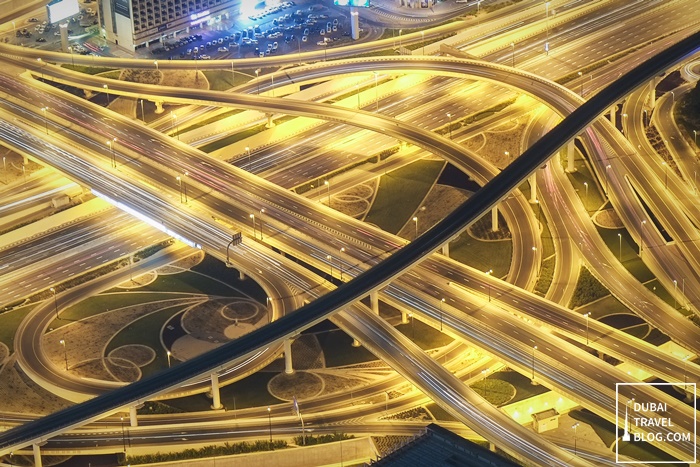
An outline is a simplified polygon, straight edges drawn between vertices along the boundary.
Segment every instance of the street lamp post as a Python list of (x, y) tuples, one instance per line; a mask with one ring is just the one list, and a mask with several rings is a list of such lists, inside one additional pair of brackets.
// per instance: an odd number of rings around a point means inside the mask
[(451, 113), (447, 113), (446, 115), (448, 116), (449, 120), (449, 124), (448, 128), (449, 132), (449, 138), (452, 139), (452, 130), (452, 117)]
[(327, 259), (329, 263), (330, 273), (331, 281), (333, 277), (333, 272), (332, 257), (331, 255), (326, 255), (326, 259)]
[(424, 35), (424, 31), (421, 31), (422, 45), (422, 55), (425, 55), (425, 44)]
[(107, 97), (107, 107), (109, 107), (110, 103), (110, 96), (107, 84), (104, 84), (103, 87), (105, 90)]
[(586, 343), (588, 346), (589, 342), (589, 319), (591, 312), (589, 312), (582, 315), (585, 317), (586, 327)]
[(64, 353), (64, 358), (65, 368), (66, 372), (68, 370), (68, 366), (67, 353), (66, 343), (65, 339), (61, 339), (59, 342), (63, 347)]
[(607, 164), (605, 167), (606, 171), (606, 186), (605, 190), (606, 194), (607, 194), (609, 190), (609, 177), (608, 172), (611, 167), (611, 164)]
[(122, 434), (123, 447), (123, 451), (126, 452), (126, 442), (124, 424), (124, 416), (120, 417), (121, 426)]
[(155, 66), (157, 72), (159, 72), (158, 60), (157, 62), (157, 60), (153, 60), (155, 61), (153, 62)]
[(272, 434), (271, 419), (271, 409), (268, 405), (267, 410), (268, 414), (269, 430), (269, 440), (270, 450), (274, 449), (273, 448)]
[(696, 146), (697, 148), (697, 130), (693, 130), (694, 138), (694, 143)]
[(402, 47), (402, 36), (401, 38), (402, 33), (402, 29), (399, 29), (399, 49), (403, 48)]
[(545, 1), (546, 17), (546, 36), (545, 49), (546, 55), (548, 55), (549, 49), (549, 41), (548, 22), (549, 16), (548, 11), (549, 5), (549, 1)]
[(260, 229), (259, 227), (261, 240), (262, 242), (263, 238), (263, 214), (265, 213), (265, 209), (261, 207), (260, 212), (260, 221), (259, 219)]
[(257, 95), (259, 95), (260, 86), (258, 78), (259, 78), (259, 74), (261, 70), (260, 69), (256, 69), (255, 72), (257, 84)]
[(50, 109), (47, 107), (42, 107), (41, 110), (44, 116), (45, 128), (46, 133), (47, 135), (49, 134), (48, 130), (47, 115), (47, 111)]
[(584, 203), (586, 211), (588, 212), (588, 183), (586, 182), (584, 182), (585, 192), (585, 196)]
[(179, 125), (177, 121), (177, 115), (173, 112), (171, 112), (171, 123), (174, 127), (175, 125), (176, 132), (176, 136), (178, 140), (180, 140), (179, 131)]
[(440, 331), (444, 330), (443, 329), (443, 305), (445, 302), (445, 298), (441, 298), (440, 305)]
[(378, 90), (378, 72), (374, 71), (373, 73), (375, 78), (375, 95), (376, 107), (376, 111), (377, 113), (379, 109)]
[(533, 346), (532, 359), (532, 384), (536, 384), (535, 381), (535, 360), (536, 350), (539, 348), (536, 346), (537, 345)]
[(326, 185), (327, 189), (328, 203), (329, 208), (331, 204), (330, 189), (330, 182), (327, 180), (325, 180), (324, 183), (324, 185)]
[(166, 353), (167, 357), (168, 368), (171, 368), (171, 351), (168, 350)]
[(514, 42), (511, 42), (512, 56), (512, 67), (515, 68), (515, 46)]
[(112, 140), (107, 140), (106, 143), (109, 147), (110, 148), (111, 166), (116, 169), (116, 161), (114, 151), (114, 144), (116, 143), (117, 139), (115, 136)]
[(5, 179), (5, 183), (8, 184), (8, 177), (6, 165), (6, 158), (7, 157), (3, 156), (3, 163)]
[(247, 164), (249, 169), (250, 169), (251, 161), (251, 154), (250, 149), (247, 145), (245, 148), (245, 150), (247, 154), (248, 164)]
[(674, 287), (674, 309), (677, 309), (677, 297), (676, 299), (677, 293), (677, 280), (674, 279), (673, 281)]
[(145, 117), (144, 106), (143, 99), (140, 99), (140, 102), (142, 114), (142, 119), (145, 124)]
[(411, 219), (414, 221), (415, 227), (414, 242), (418, 237), (418, 220), (417, 216), (415, 216)]
[[(491, 299), (491, 287), (490, 282), (487, 283), (488, 287), (488, 300), (490, 303)], [(490, 269), (484, 273), (488, 276), (492, 275), (493, 273), (492, 269)]]
[(256, 238), (256, 234), (255, 217), (253, 213), (249, 214), (249, 217), (251, 220), (253, 228), (253, 235), (254, 239)]
[(571, 426), (574, 430), (574, 455), (577, 455), (577, 429), (579, 425), (579, 423), (578, 422)]
[(180, 195), (180, 200), (182, 204), (183, 202), (183, 198), (182, 185), (182, 181), (180, 175), (176, 176), (176, 180), (178, 183)]
[(583, 94), (583, 83), (582, 74), (584, 74), (580, 71), (579, 70), (578, 74), (580, 82), (580, 95), (582, 98)]
[(58, 311), (57, 304), (56, 289), (53, 287), (52, 286), (49, 290), (52, 292), (54, 300), (55, 314), (57, 320), (59, 320), (60, 319)]
[(643, 248), (643, 240), (644, 226), (647, 222), (646, 220), (642, 220), (640, 230), (640, 257), (642, 256)]
[(343, 262), (342, 255), (345, 251), (345, 248), (341, 246), (340, 251), (341, 254), (339, 258), (340, 278), (341, 283), (343, 280)]

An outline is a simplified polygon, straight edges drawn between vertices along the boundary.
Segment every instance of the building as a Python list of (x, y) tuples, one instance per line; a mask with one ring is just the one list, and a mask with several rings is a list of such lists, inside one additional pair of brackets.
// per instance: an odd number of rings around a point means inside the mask
[(160, 43), (169, 38), (173, 38), (182, 33), (189, 33), (191, 29), (195, 29), (205, 24), (212, 24), (228, 18), (229, 12), (226, 10), (234, 4), (234, 0), (98, 0), (98, 15), (104, 38), (121, 48), (132, 52), (141, 47), (145, 47), (156, 42)]

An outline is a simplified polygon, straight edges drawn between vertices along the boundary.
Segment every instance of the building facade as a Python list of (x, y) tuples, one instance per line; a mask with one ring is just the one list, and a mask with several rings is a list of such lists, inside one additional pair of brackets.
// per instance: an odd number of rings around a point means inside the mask
[(174, 37), (181, 33), (188, 33), (191, 29), (199, 27), (203, 24), (217, 22), (229, 15), (228, 9), (240, 2), (232, 0), (98, 0), (99, 19), (105, 39), (121, 48), (132, 52), (141, 47), (145, 47), (155, 42), (162, 42), (168, 38)]

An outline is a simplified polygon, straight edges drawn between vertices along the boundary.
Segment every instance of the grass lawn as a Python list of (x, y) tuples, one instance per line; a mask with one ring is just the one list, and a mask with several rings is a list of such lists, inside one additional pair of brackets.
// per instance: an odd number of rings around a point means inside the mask
[(0, 342), (6, 344), (10, 350), (10, 352), (13, 352), (14, 335), (23, 318), (37, 305), (35, 304), (25, 306), (16, 308), (10, 311), (0, 314)]
[(366, 217), (365, 221), (376, 225), (385, 231), (395, 234), (410, 220), (423, 201), (437, 179), (444, 165), (443, 161), (420, 160), (399, 169), (393, 171), (381, 177), (377, 193), (373, 203)]
[(246, 83), (251, 80), (251, 76), (242, 73), (237, 70), (233, 73), (229, 70), (207, 70), (202, 72), (206, 77), (210, 85), (210, 90), (219, 91), (224, 91), (236, 86)]
[(139, 291), (168, 292), (177, 291), (183, 293), (202, 294), (224, 296), (239, 296), (243, 293), (234, 287), (242, 282), (236, 280), (237, 283), (227, 282), (232, 285), (223, 284), (201, 274), (189, 271), (187, 271), (177, 274), (160, 275), (154, 282), (138, 289)]
[(529, 377), (524, 376), (515, 371), (500, 371), (488, 376), (488, 379), (498, 379), (509, 383), (516, 388), (516, 395), (507, 403), (510, 404), (515, 403), (546, 392), (549, 392), (549, 389), (541, 385), (532, 385)]
[(66, 324), (103, 313), (107, 311), (153, 301), (163, 300), (177, 298), (181, 298), (183, 295), (167, 293), (137, 294), (125, 292), (117, 294), (98, 295), (87, 298), (64, 310), (60, 314), (60, 320), (53, 320), (48, 328), (56, 329)]
[[(598, 232), (609, 248), (619, 260), (620, 257), (623, 265), (635, 278), (641, 282), (646, 282), (651, 280), (655, 277), (638, 256), (639, 248), (626, 229), (610, 229), (597, 227)], [(622, 241), (620, 249), (620, 240)]]
[(433, 349), (447, 345), (453, 341), (453, 339), (427, 324), (415, 318), (409, 318), (409, 323), (396, 325), (396, 329), (409, 338), (423, 350)]
[(512, 244), (511, 240), (505, 241), (488, 242), (475, 239), (463, 232), (458, 239), (450, 243), (450, 257), (457, 261), (483, 271), (492, 270), (495, 277), (502, 277), (506, 275), (510, 269), (511, 265), (512, 251)]
[[(154, 361), (141, 368), (144, 378), (166, 368), (168, 364), (166, 351), (161, 344), (160, 336), (160, 332), (165, 323), (174, 315), (188, 305), (178, 305), (154, 312), (131, 323), (112, 338), (106, 348), (105, 354), (107, 355), (113, 350), (124, 345), (137, 344), (145, 345), (153, 349), (156, 355)], [(171, 364), (175, 365), (175, 359)]]
[(239, 132), (200, 147), (199, 149), (207, 153), (213, 152), (217, 150), (228, 146), (244, 139), (252, 136), (266, 129), (265, 124), (261, 124)]
[[(239, 271), (234, 268), (227, 267), (224, 263), (209, 255), (205, 255), (205, 259), (190, 270), (218, 279), (236, 290), (239, 294), (234, 294), (235, 297), (240, 294), (247, 295), (261, 302), (265, 302), (266, 294), (264, 290), (254, 281), (248, 278), (242, 282), (239, 278)], [(222, 284), (217, 283), (216, 287), (223, 287)]]
[(353, 339), (347, 334), (340, 330), (334, 330), (318, 333), (316, 336), (323, 352), (327, 367), (336, 367), (378, 360), (373, 354), (363, 346), (357, 347), (352, 346)]
[[(220, 393), (221, 401), (227, 410), (233, 410), (235, 397), (235, 405), (237, 410), (246, 408), (272, 405), (284, 402), (272, 396), (267, 389), (267, 383), (278, 373), (270, 372), (260, 371), (232, 384), (220, 388)], [(211, 411), (211, 399), (207, 398), (205, 394), (199, 394), (191, 396), (161, 401), (166, 404), (187, 412), (202, 411)]]
[[(589, 213), (593, 213), (601, 207), (606, 201), (599, 191), (595, 178), (587, 166), (580, 163), (577, 158), (577, 171), (566, 175), (578, 194), (585, 208)], [(587, 189), (585, 184), (588, 184)]]
[(437, 421), (457, 421), (456, 419), (435, 403), (430, 403), (424, 406), (433, 416)]

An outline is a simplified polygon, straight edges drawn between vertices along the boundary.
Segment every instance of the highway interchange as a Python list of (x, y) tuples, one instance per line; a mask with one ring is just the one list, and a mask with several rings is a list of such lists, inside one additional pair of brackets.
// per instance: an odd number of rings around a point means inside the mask
[[(335, 119), (343, 119), (346, 122), (351, 119), (342, 114), (350, 112), (333, 111), (321, 105), (311, 105), (289, 100), (285, 106), (281, 101), (263, 97), (258, 98), (257, 96), (209, 96), (207, 93), (202, 93), (201, 96), (207, 96), (208, 102), (220, 104), (229, 101), (231, 105), (243, 105), (255, 108), (270, 109), (272, 111), (300, 114), (307, 111), (310, 115), (319, 115), (322, 109), (329, 112), (324, 112), (324, 117), (328, 118), (328, 114), (332, 113)], [(329, 225), (329, 218), (320, 217), (313, 220), (317, 215), (315, 211), (320, 209), (321, 215), (330, 215), (317, 205), (304, 202), (303, 200), (293, 199), (289, 201), (282, 201), (283, 198), (288, 196), (287, 192), (278, 190), (274, 191), (274, 187), (265, 185), (265, 188), (273, 193), (277, 193), (275, 198), (272, 201), (267, 201), (267, 203), (274, 203), (266, 206), (273, 206), (279, 208), (284, 205), (288, 211), (296, 211), (295, 215), (290, 215), (289, 212), (280, 213), (280, 216), (272, 222), (272, 217), (270, 217), (270, 228), (274, 228), (275, 225), (284, 225), (293, 227), (299, 231), (308, 230), (309, 219), (317, 225)], [(405, 128), (407, 125), (399, 125), (398, 121), (394, 127), (401, 127), (401, 131), (395, 129), (391, 124), (379, 118), (370, 115), (361, 114), (369, 123), (363, 123), (355, 120), (354, 124), (362, 123), (366, 128), (378, 128), (383, 127), (386, 133), (398, 138), (408, 139), (416, 142), (422, 137), (425, 141), (422, 141), (421, 146), (447, 157), (449, 157), (455, 162), (454, 156), (464, 151), (460, 150), (459, 146), (446, 141), (433, 141), (435, 138), (425, 132), (422, 132), (415, 129)], [(347, 250), (347, 258), (342, 258), (343, 262), (354, 256), (356, 257), (346, 264), (346, 274), (350, 275), (350, 268), (356, 264), (362, 264), (363, 267), (374, 262), (377, 257), (381, 257), (382, 253), (392, 250), (403, 245), (400, 240), (386, 238), (378, 243), (373, 245), (368, 241), (371, 237), (365, 236), (364, 245), (357, 245), (357, 242), (347, 244), (354, 247)], [(196, 168), (194, 165), (187, 165), (192, 163), (183, 160), (180, 165), (188, 170), (192, 175), (193, 180), (197, 181), (193, 188), (201, 189), (202, 191), (213, 188), (209, 183), (205, 188), (204, 180), (212, 181), (214, 177), (227, 176), (229, 182), (233, 179), (230, 178), (235, 176), (242, 179), (247, 176), (236, 171), (226, 170), (224, 174), (224, 167), (217, 165), (217, 169), (221, 169), (221, 173), (214, 173), (205, 167), (213, 163), (204, 161), (203, 164)], [(434, 251), (436, 248), (449, 239), (449, 235), (446, 238), (440, 238), (440, 233), (435, 233), (434, 229), (431, 233), (435, 235), (427, 235), (414, 242), (411, 245), (403, 246), (399, 254), (392, 255), (375, 269), (380, 268), (403, 254), (403, 253), (410, 254), (412, 250), (416, 259), (427, 254), (429, 252)], [(327, 252), (338, 252), (337, 240), (335, 245), (333, 240), (325, 240), (328, 245), (334, 245), (325, 250), (319, 250), (319, 245), (307, 245), (301, 248), (300, 245), (295, 247), (292, 244), (286, 247), (291, 249), (289, 251), (299, 255), (304, 254), (312, 261), (316, 258), (317, 264), (323, 265), (323, 259)], [(473, 274), (473, 277), (480, 282), (476, 286), (472, 285), (472, 288), (481, 288), (482, 290), (486, 286), (493, 287), (494, 296), (499, 297), (499, 302), (502, 301), (504, 296), (514, 292), (515, 290), (505, 284), (486, 276)], [(529, 361), (531, 344), (522, 345), (514, 342), (507, 346), (508, 348), (499, 353), (492, 347), (490, 349), (501, 358), (505, 358), (506, 354), (513, 353), (514, 350), (518, 350), (510, 357), (515, 359), (511, 362), (514, 367), (519, 365), (518, 361), (525, 362)], [(547, 362), (543, 361), (542, 371), (543, 372), (543, 378), (551, 378), (552, 382), (547, 383), (557, 386), (555, 381), (558, 381), (559, 387), (573, 387), (577, 382), (573, 381), (568, 385), (562, 382), (563, 375), (557, 376), (555, 370), (547, 367)], [(74, 137), (76, 141), (73, 143), (80, 144), (94, 153), (105, 155), (103, 144), (96, 141), (91, 142), (85, 135)], [(695, 332), (692, 329), (669, 329), (669, 333), (676, 341), (683, 343), (684, 341), (686, 347), (693, 350), (692, 343), (698, 340), (692, 334), (687, 337), (678, 334), (682, 331)], [(233, 223), (243, 227), (245, 224), (244, 220), (248, 211), (247, 208), (238, 209), (236, 213), (236, 210), (231, 210), (231, 207), (226, 207), (227, 211), (221, 214), (225, 214), (227, 218), (232, 219)], [(226, 243), (227, 239), (220, 231), (212, 234), (212, 237), (208, 239), (209, 245), (202, 241), (198, 243), (206, 248), (217, 248), (221, 254), (221, 245)], [(154, 172), (152, 167), (148, 169), (151, 173), (147, 175), (150, 180), (156, 179), (159, 186), (169, 186), (170, 190), (173, 191), (172, 174), (160, 177)], [(432, 310), (433, 320), (435, 320), (435, 306), (425, 302), (430, 302), (430, 300), (424, 298), (422, 303), (414, 304), (417, 311), (429, 314)], [(177, 221), (183, 224), (172, 224), (182, 229), (180, 232), (186, 238), (190, 239), (201, 238), (195, 234), (192, 228), (186, 229), (186, 220), (181, 219)], [(378, 59), (370, 66), (376, 69), (383, 66), (385, 70), (395, 70), (398, 65), (391, 63), (391, 60)], [(522, 88), (527, 88), (526, 81), (533, 80), (530, 76), (522, 80), (522, 83), (517, 82), (514, 77), (524, 76), (523, 72), (513, 76), (502, 79), (511, 86), (521, 84)], [(358, 296), (361, 296), (373, 289), (376, 288), (376, 282), (366, 285), (367, 289), (359, 292), (355, 297), (352, 297), (353, 292), (346, 292), (347, 297), (343, 299), (344, 303), (349, 303)], [(412, 282), (409, 280), (413, 273), (391, 282), (393, 283), (383, 293), (391, 296), (396, 286), (404, 281)], [(429, 63), (434, 72), (440, 72), (440, 60), (416, 61), (418, 66), (426, 66), (426, 62)], [(91, 169), (77, 169), (77, 168), (70, 169), (67, 165), (63, 170), (77, 177), (81, 174), (88, 174), (89, 177)], [(276, 234), (271, 236), (274, 238), (268, 241), (278, 247), (282, 245), (281, 237), (283, 233), (287, 236), (290, 232), (287, 230), (279, 229), (279, 240)], [(540, 342), (548, 338), (537, 334), (528, 334), (523, 338), (525, 342)], [(578, 356), (583, 353), (580, 350), (571, 349), (571, 353), (577, 355), (582, 361), (593, 360), (590, 364), (595, 366), (599, 365), (599, 361), (583, 355)], [(173, 143), (179, 150), (186, 151), (176, 142), (163, 139), (159, 146), (165, 151)], [(610, 143), (616, 142), (619, 139), (617, 135), (611, 135), (611, 129), (601, 128), (601, 133), (605, 134), (606, 130), (609, 137), (606, 140)], [(451, 298), (449, 302), (459, 306), (454, 307), (460, 310), (469, 309), (469, 304), (463, 302), (457, 302), (456, 298)], [(334, 69), (334, 65), (330, 64), (326, 67), (319, 68), (327, 68), (326, 74), (338, 74), (338, 70), (342, 70), (343, 65), (339, 65)], [(352, 238), (358, 234), (358, 227), (353, 227), (345, 231), (346, 238)], [(406, 293), (405, 302), (415, 301), (421, 294), (414, 292)], [(567, 110), (569, 112), (581, 103), (577, 102), (574, 95), (569, 95), (569, 101), (573, 102)], [(483, 295), (475, 300), (474, 297), (468, 298), (460, 297), (460, 300), (470, 300), (479, 304), (477, 306), (483, 306)], [(564, 345), (558, 342), (557, 345), (550, 348), (552, 354), (557, 354), (557, 357)], [(226, 195), (227, 190), (231, 190), (222, 183), (219, 183), (215, 189)], [(264, 193), (258, 191), (255, 196), (259, 198), (255, 201), (256, 204), (249, 206), (249, 209), (254, 207), (259, 209), (259, 199), (263, 197)], [(678, 378), (685, 370), (680, 368), (681, 363), (679, 362), (676, 364), (675, 377)], [(130, 137), (132, 141), (137, 139), (134, 130), (127, 126), (123, 128), (129, 128), (129, 137), (125, 139), (128, 141)], [(440, 290), (437, 294), (435, 291), (427, 290), (430, 297), (440, 296), (440, 293), (448, 293), (448, 290)], [(350, 65), (346, 65), (349, 70), (356, 71), (361, 65), (350, 61)], [(502, 179), (508, 175), (512, 176), (510, 172), (515, 172), (517, 169), (505, 170), (498, 176)], [(562, 93), (561, 102), (561, 112), (564, 113), (564, 104), (566, 103), (566, 93)], [(91, 177), (80, 181), (86, 185), (98, 182)], [(456, 327), (457, 323), (450, 323), (451, 313), (448, 313), (445, 319), (445, 325), (452, 325)], [(524, 178), (522, 173), (518, 174), (518, 178), (509, 185), (513, 187), (517, 185), (521, 179)], [(42, 116), (40, 114), (36, 115), (36, 109), (34, 109), (35, 116), (33, 117), (35, 124), (41, 122)], [(337, 231), (345, 230), (347, 227), (341, 226), (340, 221), (332, 227)], [(145, 148), (130, 145), (129, 151), (145, 151)], [(9, 94), (20, 96), (22, 92), (34, 92), (27, 90), (19, 91), (14, 89)], [(314, 234), (318, 239), (317, 241), (323, 241), (323, 229)], [(371, 273), (365, 273), (357, 277), (352, 283), (355, 284)], [(425, 284), (420, 278), (413, 287), (420, 291), (420, 287)], [(528, 161), (534, 170), (542, 163), (538, 161)], [(112, 177), (112, 184), (119, 183), (125, 191), (128, 188), (120, 181)], [(114, 196), (113, 187), (105, 187), (103, 192), (109, 192), (110, 196)], [(615, 405), (609, 405), (609, 400), (607, 408), (597, 407), (597, 409), (603, 412), (608, 411)], [(62, 115), (65, 118), (70, 115), (71, 111), (70, 107), (65, 109)], [(54, 95), (52, 105), (58, 105), (60, 109), (60, 101)], [(125, 129), (120, 130), (116, 127), (110, 130), (110, 134), (116, 134), (118, 131), (126, 131)], [(580, 124), (572, 134), (578, 133), (583, 127), (585, 122)], [(580, 318), (577, 326), (578, 332), (580, 338), (580, 329), (582, 328), (582, 319)], [(643, 309), (645, 300), (642, 300), (641, 303), (637, 303), (637, 309)], [(378, 241), (381, 238), (380, 233), (373, 232), (372, 240), (376, 236)], [(207, 208), (221, 211), (223, 208), (216, 208), (214, 203)], [(304, 249), (311, 248), (310, 252), (319, 251), (318, 253), (313, 253), (309, 256), (308, 252), (304, 252)], [(465, 333), (471, 340), (476, 337), (471, 332)], [(457, 214), (448, 218), (454, 223), (456, 222)], [(612, 378), (621, 382), (623, 377), (615, 375)], [(107, 164), (103, 157), (102, 161), (97, 163), (103, 167)], [(421, 265), (423, 269), (431, 269), (426, 265), (430, 263), (425, 262)], [(212, 238), (219, 238), (219, 244), (217, 247), (215, 242), (212, 242)], [(197, 221), (200, 226), (204, 226), (204, 219), (200, 219)], [(371, 253), (363, 252), (362, 248), (371, 248)], [(94, 109), (84, 108), (85, 113), (96, 111)], [(163, 96), (168, 94), (163, 90), (159, 90), (159, 95)], [(660, 370), (660, 364), (654, 365), (655, 372)], [(191, 153), (193, 162), (195, 157), (199, 157), (198, 153)], [(481, 213), (484, 209), (488, 209), (493, 204), (493, 201), (488, 202), (491, 205), (482, 208)], [(663, 309), (665, 306), (656, 304), (655, 309)], [(388, 283), (389, 277), (393, 278), (393, 275), (389, 275), (382, 283)], [(520, 363), (520, 367), (527, 369), (527, 363)], [(503, 322), (507, 322), (507, 314), (502, 315)], [(463, 218), (459, 219), (462, 228), (465, 225)], [(328, 299), (332, 294), (323, 297), (319, 301)], [(129, 169), (135, 168), (137, 164), (130, 164)], [(37, 132), (28, 127), (24, 131)], [(586, 379), (583, 376), (578, 379), (580, 383)], [(8, 107), (8, 112), (19, 112)], [(317, 302), (314, 302), (308, 306), (312, 309)], [(352, 225), (352, 222), (343, 219), (343, 222)], [(164, 211), (167, 210), (165, 205), (159, 206)], [(145, 195), (151, 199), (153, 197), (152, 193)], [(348, 290), (348, 287), (344, 284), (341, 289)], [(691, 367), (691, 371), (695, 371), (695, 378), (697, 374), (696, 369)], [(168, 96), (171, 100), (176, 96), (172, 94)], [(545, 155), (547, 156), (557, 148), (554, 148)], [(614, 261), (614, 256), (607, 250), (607, 255), (612, 256)], [(531, 272), (532, 266), (524, 268)], [(591, 388), (581, 389), (581, 392), (585, 392)], [(605, 108), (605, 105), (599, 105), (598, 109)], [(439, 261), (448, 261), (443, 258), (438, 258)], [(35, 96), (25, 95), (25, 98), (30, 98)], [(465, 154), (465, 158), (471, 157), (470, 154)], [(175, 230), (175, 227), (170, 226), (170, 221), (168, 223), (171, 229)], [(367, 229), (362, 230), (364, 235), (366, 235)], [(547, 355), (548, 358), (554, 358), (554, 355)], [(117, 121), (121, 120), (115, 116), (113, 119)], [(119, 122), (122, 125), (127, 125), (126, 122)], [(266, 212), (271, 213), (269, 208), (266, 208)], [(458, 273), (464, 277), (462, 270)], [(123, 195), (124, 199), (128, 199), (126, 194)], [(99, 115), (96, 114), (95, 119), (99, 119)], [(139, 164), (139, 168), (147, 166), (145, 164), (142, 166)], [(524, 310), (519, 309), (520, 313), (524, 313)], [(310, 110), (300, 110), (306, 107)], [(322, 69), (317, 73), (324, 73)], [(14, 83), (11, 84), (16, 87), (18, 84)], [(117, 86), (114, 86), (115, 91), (118, 90)], [(167, 157), (172, 157), (172, 154), (168, 154)], [(149, 136), (144, 135), (143, 138), (148, 138)], [(398, 291), (393, 294), (400, 295)], [(387, 65), (382, 65), (385, 60)], [(71, 163), (76, 168), (76, 163)], [(606, 101), (601, 98), (603, 104)], [(40, 144), (40, 141), (36, 141), (36, 144)], [(316, 308), (320, 308), (321, 305), (317, 305)], [(586, 374), (590, 375), (589, 371), (586, 371)], [(660, 321), (666, 321), (666, 319), (661, 319)], [(139, 159), (140, 162), (143, 162), (143, 159)], [(655, 70), (651, 74), (657, 73)], [(95, 85), (97, 89), (100, 85)], [(534, 95), (535, 90), (531, 90)], [(355, 112), (355, 117), (359, 114)], [(35, 141), (39, 137), (35, 136)], [(251, 188), (249, 183), (247, 188)], [(606, 103), (609, 106), (611, 102)], [(301, 219), (298, 217), (305, 216)], [(100, 140), (104, 138), (100, 136)], [(129, 158), (130, 154), (126, 154)], [(191, 222), (191, 218), (187, 222)], [(584, 109), (584, 106), (579, 108)], [(527, 174), (527, 169), (524, 173)], [(475, 203), (473, 200), (470, 203)], [(453, 292), (450, 295), (455, 295)], [(429, 365), (427, 362), (424, 365)], [(147, 191), (142, 189), (140, 191)], [(213, 199), (215, 196), (212, 194)], [(10, 83), (6, 83), (8, 86)], [(617, 184), (611, 184), (617, 186)], [(211, 229), (211, 227), (205, 227)]]

